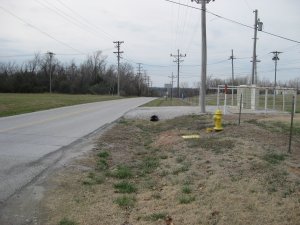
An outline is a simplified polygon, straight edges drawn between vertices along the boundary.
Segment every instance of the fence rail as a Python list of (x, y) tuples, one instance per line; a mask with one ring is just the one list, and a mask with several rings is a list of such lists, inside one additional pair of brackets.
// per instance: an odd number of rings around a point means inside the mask
[[(291, 112), (292, 108), (293, 96), (295, 96), (294, 113), (300, 113), (300, 97), (295, 89), (287, 88), (276, 88), (276, 89), (269, 87), (233, 86), (229, 86), (221, 85), (217, 88), (213, 88), (208, 90), (208, 94), (206, 96), (206, 105), (215, 105), (220, 108), (224, 107), (223, 111), (229, 110), (233, 108), (239, 108), (240, 97), (242, 96), (242, 106), (243, 110), (246, 109), (253, 110), (253, 105), (255, 106), (255, 110), (260, 111), (264, 111), (265, 113), (278, 112)], [(184, 99), (192, 105), (199, 105), (199, 99), (200, 98), (197, 96), (192, 97)], [(255, 99), (255, 104), (251, 104), (251, 98), (256, 98)], [(251, 94), (256, 96), (255, 97), (251, 96)]]

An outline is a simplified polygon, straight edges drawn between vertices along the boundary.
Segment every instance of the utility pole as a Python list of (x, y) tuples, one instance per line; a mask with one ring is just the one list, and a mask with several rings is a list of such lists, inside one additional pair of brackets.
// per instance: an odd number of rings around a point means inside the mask
[(147, 96), (151, 95), (149, 94), (150, 92), (150, 77), (146, 75), (146, 71), (145, 73), (145, 79), (147, 86), (148, 89), (147, 90), (148, 93)]
[(229, 60), (231, 60), (232, 68), (232, 87), (234, 84), (234, 59), (236, 59), (234, 56), (233, 51), (232, 49), (232, 53), (230, 57), (229, 56)]
[(48, 52), (45, 54), (48, 54), (50, 58), (50, 67), (49, 78), (50, 76), (49, 83), (49, 91), (51, 95), (52, 91), (52, 61), (54, 55), (56, 55), (52, 52)]
[(232, 98), (232, 107), (234, 104), (234, 92), (233, 94), (234, 90), (233, 88), (234, 84), (234, 59), (236, 59), (234, 56), (233, 52), (233, 48), (231, 52), (232, 53), (230, 57), (229, 56), (229, 60), (231, 60), (232, 68), (232, 88), (231, 90), (232, 94), (231, 92)]
[(283, 52), (274, 51), (272, 52), (270, 52), (274, 54), (272, 59), (275, 63), (275, 74), (274, 83), (274, 87), (276, 90), (277, 82), (277, 61), (280, 60), (278, 56), (280, 56), (278, 55), (282, 53)]
[(175, 55), (171, 54), (170, 56), (175, 58), (174, 62), (177, 63), (177, 94), (179, 99), (180, 97), (180, 89), (179, 84), (180, 64), (185, 60), (180, 59), (187, 56), (185, 55), (187, 54), (182, 55), (184, 54), (180, 54), (180, 50), (178, 49), (177, 55)]
[(139, 91), (139, 95), (140, 97), (142, 92), (141, 88), (142, 74), (141, 72), (142, 68), (142, 63), (137, 63), (138, 65), (138, 69), (137, 67), (138, 73), (137, 71), (138, 79)]
[(275, 71), (274, 86), (274, 91), (273, 95), (274, 93), (273, 104), (273, 109), (275, 109), (276, 95), (277, 78), (277, 61), (280, 60), (278, 56), (280, 56), (278, 55), (282, 53), (283, 52), (274, 51), (270, 53), (273, 53), (273, 57), (272, 59), (275, 63)]
[(171, 77), (171, 101), (173, 97), (173, 88), (174, 78), (176, 78), (173, 74), (173, 73), (172, 71), (172, 76), (169, 76), (170, 79)]
[(205, 107), (206, 86), (207, 66), (207, 48), (206, 29), (206, 4), (207, 4), (212, 0), (191, 0), (192, 2), (194, 1), (198, 4), (202, 3), (201, 4), (201, 15), (202, 39), (202, 62), (201, 79), (201, 83), (199, 93), (199, 104), (201, 107), (201, 112), (204, 113), (206, 112)]
[(252, 85), (256, 84), (255, 79), (255, 74), (257, 59), (256, 51), (257, 43), (257, 31), (262, 31), (262, 28), (263, 24), (258, 17), (258, 10), (255, 10), (254, 13), (255, 13), (255, 17), (254, 32), (254, 41), (253, 52), (252, 69), (252, 74), (251, 83)]
[(117, 54), (118, 66), (118, 74), (117, 89), (117, 93), (119, 97), (120, 95), (120, 62), (121, 54), (125, 52), (121, 51), (120, 52), (120, 47), (123, 42), (124, 44), (124, 41), (116, 41), (112, 43), (116, 44), (117, 52), (115, 52), (113, 53)]

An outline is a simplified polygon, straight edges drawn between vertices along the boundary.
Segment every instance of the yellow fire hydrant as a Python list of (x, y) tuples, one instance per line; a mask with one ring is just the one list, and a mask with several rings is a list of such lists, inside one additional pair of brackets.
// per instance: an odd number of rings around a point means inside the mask
[(223, 130), (222, 123), (222, 118), (223, 114), (222, 116), (222, 111), (218, 109), (219, 110), (216, 110), (214, 117), (213, 117), (215, 125), (214, 130), (217, 131), (221, 131)]

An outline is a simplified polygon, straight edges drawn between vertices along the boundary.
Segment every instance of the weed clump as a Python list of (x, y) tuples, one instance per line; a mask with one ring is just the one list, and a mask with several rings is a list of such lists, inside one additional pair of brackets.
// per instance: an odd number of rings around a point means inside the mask
[(285, 160), (286, 156), (285, 154), (267, 153), (269, 154), (264, 155), (263, 159), (269, 163), (272, 164), (279, 164), (280, 162)]
[(129, 183), (130, 182), (124, 181), (119, 183), (118, 183), (114, 185), (115, 189), (117, 189), (118, 192), (123, 193), (133, 193), (137, 191), (137, 189), (134, 185)]
[(110, 154), (108, 153), (110, 152), (104, 151), (101, 152), (96, 155), (100, 158), (104, 158), (104, 159), (108, 158)]
[(186, 194), (190, 194), (192, 191), (190, 187), (191, 186), (186, 185), (184, 187), (183, 185), (182, 192), (182, 193)]
[(82, 184), (85, 185), (90, 186), (88, 185), (102, 184), (104, 181), (104, 177), (100, 175), (96, 175), (94, 172), (90, 172), (88, 175), (88, 177), (84, 180), (83, 180)]
[(132, 196), (131, 196), (123, 195), (125, 196), (118, 197), (114, 202), (120, 206), (121, 207), (133, 207), (136, 201), (136, 198)]
[(196, 196), (185, 195), (181, 195), (179, 198), (179, 203), (182, 204), (188, 204), (196, 200), (195, 197)]
[(67, 218), (63, 218), (58, 224), (59, 225), (76, 225), (79, 224), (74, 221)]
[(120, 179), (124, 179), (131, 178), (133, 175), (131, 169), (128, 167), (123, 165), (119, 165), (117, 168), (117, 170), (112, 173), (112, 176)]
[(151, 221), (154, 222), (160, 220), (165, 219), (167, 215), (167, 213), (163, 212), (159, 213), (154, 213), (145, 217), (146, 222), (147, 221)]
[(141, 169), (143, 172), (144, 173), (148, 174), (154, 171), (159, 165), (159, 159), (155, 157), (146, 157), (143, 161), (141, 165)]

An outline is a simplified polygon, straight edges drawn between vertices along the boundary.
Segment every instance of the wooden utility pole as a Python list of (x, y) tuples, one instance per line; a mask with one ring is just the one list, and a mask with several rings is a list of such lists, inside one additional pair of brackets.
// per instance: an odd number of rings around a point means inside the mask
[(112, 42), (116, 44), (117, 51), (113, 53), (117, 54), (118, 66), (118, 74), (117, 89), (117, 93), (119, 97), (120, 95), (120, 62), (121, 54), (125, 52), (121, 51), (120, 52), (120, 47), (123, 42), (124, 44), (124, 41), (114, 41), (116, 42)]
[(252, 85), (256, 84), (255, 74), (256, 72), (256, 67), (257, 69), (256, 63), (258, 62), (256, 53), (257, 41), (257, 31), (262, 31), (262, 28), (263, 24), (258, 17), (258, 10), (256, 10), (254, 11), (255, 15), (254, 34), (254, 42), (253, 51), (252, 68), (252, 74), (251, 83)]
[(233, 90), (234, 82), (234, 59), (236, 59), (234, 56), (233, 52), (233, 48), (231, 52), (232, 53), (230, 57), (229, 56), (229, 60), (231, 60), (232, 68), (232, 87), (231, 91), (232, 101), (232, 107), (234, 104), (234, 88)]
[(176, 78), (173, 74), (173, 73), (172, 71), (172, 76), (169, 76), (170, 79), (171, 77), (171, 101), (173, 97), (173, 90), (174, 78)]
[(233, 51), (232, 49), (231, 53), (232, 53), (230, 57), (229, 56), (229, 60), (231, 60), (232, 68), (232, 87), (234, 84), (234, 59), (236, 59), (234, 56)]
[(277, 78), (277, 62), (279, 59), (278, 55), (282, 53), (283, 52), (274, 51), (272, 52), (270, 52), (274, 54), (273, 58), (272, 59), (275, 63), (275, 73), (274, 84), (273, 103), (273, 108), (275, 111), (276, 98), (276, 94)]
[(50, 58), (50, 63), (49, 61), (50, 66), (49, 77), (49, 92), (51, 95), (52, 91), (52, 61), (54, 53), (52, 52), (47, 52), (47, 54), (48, 54)]
[(202, 35), (202, 62), (201, 79), (201, 83), (199, 93), (199, 104), (201, 108), (201, 113), (205, 113), (206, 112), (205, 107), (206, 86), (207, 68), (207, 48), (206, 29), (206, 4), (207, 4), (212, 0), (191, 0), (192, 2), (194, 1), (198, 4), (202, 3), (201, 4), (201, 15), (202, 21), (201, 19)]
[(273, 51), (274, 52), (270, 52), (274, 54), (274, 55), (272, 59), (275, 63), (275, 76), (274, 83), (274, 87), (276, 90), (277, 82), (277, 61), (280, 60), (278, 56), (280, 56), (278, 55), (282, 53), (283, 52)]
[(174, 62), (177, 63), (177, 94), (179, 99), (180, 97), (180, 89), (179, 84), (180, 68), (180, 64), (185, 60), (180, 59), (187, 56), (185, 55), (187, 54), (182, 55), (184, 54), (180, 54), (180, 50), (178, 49), (177, 55), (175, 55), (171, 54), (170, 56), (175, 58)]
[(142, 67), (142, 63), (137, 63), (138, 65), (138, 69), (137, 67), (138, 73), (137, 71), (138, 80), (139, 94), (140, 97), (142, 93), (142, 88), (141, 90), (142, 84), (142, 72), (141, 74)]

